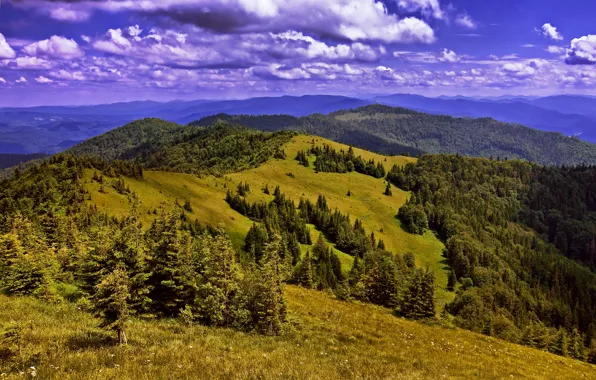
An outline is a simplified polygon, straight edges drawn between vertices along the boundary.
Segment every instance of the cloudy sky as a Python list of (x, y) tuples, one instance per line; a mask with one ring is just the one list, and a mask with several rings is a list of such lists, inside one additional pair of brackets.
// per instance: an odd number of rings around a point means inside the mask
[(151, 99), (158, 100), (216, 98), (240, 98), (265, 95), (338, 94), (357, 95), (405, 92), (433, 96), (455, 94), (493, 96), (508, 94), (541, 95), (565, 93), (596, 94), (596, 2), (590, 0), (302, 0), (0, 0), (0, 105), (83, 104)]

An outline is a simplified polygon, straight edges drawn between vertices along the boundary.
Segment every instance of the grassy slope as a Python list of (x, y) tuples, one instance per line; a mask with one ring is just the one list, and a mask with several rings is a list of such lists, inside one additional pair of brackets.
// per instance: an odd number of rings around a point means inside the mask
[[(223, 223), (237, 246), (241, 246), (243, 239), (251, 225), (251, 221), (230, 209), (224, 200), (228, 188), (235, 190), (239, 182), (248, 182), (251, 188), (248, 198), (251, 202), (272, 199), (260, 190), (267, 184), (272, 192), (278, 184), (283, 192), (298, 203), (302, 196), (315, 201), (319, 194), (325, 195), (329, 205), (362, 220), (367, 231), (374, 232), (377, 239), (383, 239), (388, 250), (399, 253), (411, 252), (415, 254), (420, 266), (427, 266), (436, 272), (438, 285), (437, 300), (441, 304), (451, 299), (453, 294), (443, 290), (447, 282), (447, 276), (441, 256), (443, 245), (430, 231), (423, 236), (412, 235), (404, 231), (395, 217), (398, 209), (406, 201), (408, 194), (394, 187), (392, 197), (383, 196), (385, 181), (357, 173), (342, 174), (332, 173), (315, 173), (314, 169), (301, 166), (294, 159), (298, 150), (309, 149), (314, 137), (297, 135), (285, 148), (287, 158), (283, 160), (271, 160), (258, 168), (228, 175), (223, 178), (208, 177), (200, 178), (190, 175), (162, 172), (145, 172), (145, 178), (141, 181), (129, 179), (125, 181), (141, 198), (140, 210), (148, 224), (153, 217), (146, 213), (164, 203), (169, 209), (177, 198), (181, 204), (185, 199), (190, 198), (194, 212), (191, 218), (195, 218), (204, 223), (216, 224)], [(129, 210), (127, 197), (117, 194), (110, 186), (105, 187), (109, 194), (98, 193), (99, 185), (89, 180), (88, 186), (91, 192), (92, 202), (114, 214), (121, 215)], [(367, 160), (371, 158), (382, 162), (388, 171), (394, 164), (403, 165), (416, 159), (405, 157), (386, 157), (355, 148), (355, 153)], [(334, 148), (348, 149), (344, 145), (320, 138), (314, 138), (316, 144), (331, 144)], [(349, 270), (352, 260), (350, 256), (340, 254), (345, 270)], [(313, 230), (313, 237), (318, 237), (318, 233)], [(349, 189), (352, 193), (351, 197), (346, 196)], [(289, 177), (287, 173), (292, 173), (294, 178)]]
[[(493, 379), (509, 378), (540, 379), (587, 379), (596, 377), (596, 368), (591, 365), (461, 330), (451, 330), (419, 324), (394, 317), (385, 309), (368, 304), (348, 303), (334, 300), (324, 293), (289, 286), (285, 289), (292, 326), (284, 336), (271, 338), (224, 329), (214, 329), (198, 326), (186, 326), (175, 321), (153, 321), (133, 320), (128, 328), (129, 346), (119, 347), (111, 344), (110, 335), (98, 329), (96, 321), (72, 305), (51, 305), (31, 299), (8, 298), (0, 295), (0, 326), (15, 320), (24, 326), (21, 350), (25, 357), (37, 352), (39, 359), (22, 366), (36, 365), (37, 378), (44, 379), (287, 379), (367, 379), (380, 378), (403, 379), (451, 379), (470, 378)], [(27, 369), (23, 367), (11, 372), (0, 364), (2, 379), (32, 378), (28, 376), (19, 376), (18, 371)]]

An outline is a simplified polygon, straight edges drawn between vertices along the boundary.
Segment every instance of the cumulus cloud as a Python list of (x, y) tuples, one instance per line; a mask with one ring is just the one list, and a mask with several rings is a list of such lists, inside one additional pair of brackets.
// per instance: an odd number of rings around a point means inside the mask
[(574, 39), (571, 42), (570, 47), (567, 51), (565, 62), (572, 65), (592, 65), (596, 64), (596, 35), (589, 35)]
[(459, 14), (455, 19), (456, 24), (465, 28), (472, 29), (477, 29), (478, 26), (476, 22), (466, 13), (462, 13), (464, 14)]
[(52, 68), (54, 65), (54, 63), (45, 59), (36, 57), (23, 56), (25, 57), (19, 57), (9, 63), (9, 67), (14, 68), (28, 70), (43, 70)]
[(14, 51), (11, 47), (7, 42), (3, 34), (1, 32), (0, 34), (0, 59), (11, 59), (15, 57), (16, 55)]
[(73, 72), (62, 69), (61, 70), (53, 72), (50, 73), (50, 77), (51, 76), (58, 79), (74, 81), (82, 81), (86, 80), (86, 78), (82, 72), (78, 71), (73, 71)]
[(539, 32), (544, 36), (548, 37), (554, 40), (563, 40), (563, 36), (558, 32), (556, 27), (555, 27), (549, 23), (545, 23)]
[(456, 63), (460, 61), (461, 60), (459, 56), (453, 51), (448, 49), (444, 49), (439, 60), (442, 62), (452, 63)]
[(15, 81), (18, 84), (23, 83), (27, 83), (27, 79), (21, 76), (20, 78)]
[(341, 60), (350, 60), (373, 61), (378, 60), (380, 56), (384, 54), (384, 49), (375, 49), (367, 45), (357, 42), (349, 45), (345, 44), (339, 44), (334, 46), (330, 46), (309, 36), (306, 36), (300, 32), (293, 31), (289, 31), (278, 34), (271, 34), (274, 43), (268, 44), (268, 51), (274, 56), (282, 58), (291, 57), (302, 57), (310, 59)]
[(0, 78), (0, 83), (5, 84), (7, 83), (5, 79), (1, 77)]
[(57, 20), (62, 21), (79, 22), (86, 21), (90, 16), (90, 12), (83, 10), (75, 10), (64, 7), (58, 7), (56, 8), (52, 8), (48, 10), (50, 17)]
[(74, 40), (59, 36), (54, 35), (49, 39), (36, 42), (33, 43), (24, 47), (23, 50), (26, 54), (32, 57), (43, 57), (57, 59), (69, 60), (83, 57), (85, 54)]
[[(257, 32), (283, 32), (289, 29), (338, 39), (356, 41), (381, 41), (389, 43), (431, 43), (435, 41), (434, 31), (426, 22), (414, 17), (400, 19), (397, 15), (389, 13), (383, 2), (379, 0), (229, 0), (205, 0), (192, 2), (188, 0), (138, 1), (81, 1), (71, 0), (68, 9), (72, 11), (90, 12), (94, 10), (101, 10), (110, 12), (131, 11), (168, 17), (178, 22), (220, 32), (250, 33)], [(18, 6), (39, 9), (56, 8), (56, 2), (48, 0), (39, 0), (17, 3)], [(426, 4), (423, 8), (434, 7), (435, 0), (406, 0), (407, 4)]]
[(546, 50), (548, 52), (554, 54), (562, 54), (566, 52), (566, 49), (562, 47), (554, 46), (548, 46)]
[(438, 0), (398, 0), (397, 3), (399, 8), (408, 12), (415, 12), (419, 11), (423, 13), (426, 17), (433, 17), (437, 19), (443, 19), (445, 15), (442, 9)]
[(35, 78), (36, 82), (44, 84), (48, 83), (52, 83), (54, 81), (50, 79), (43, 76), (38, 76), (40, 77)]

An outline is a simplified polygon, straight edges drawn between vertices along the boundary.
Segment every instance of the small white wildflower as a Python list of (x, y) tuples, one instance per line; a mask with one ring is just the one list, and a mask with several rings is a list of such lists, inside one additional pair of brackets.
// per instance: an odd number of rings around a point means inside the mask
[(33, 377), (37, 377), (35, 376), (37, 375), (35, 371), (33, 371), (29, 374)]
[(191, 345), (188, 347), (191, 349), (194, 347)]
[(177, 365), (177, 368), (180, 368), (178, 369), (182, 368), (182, 365)]

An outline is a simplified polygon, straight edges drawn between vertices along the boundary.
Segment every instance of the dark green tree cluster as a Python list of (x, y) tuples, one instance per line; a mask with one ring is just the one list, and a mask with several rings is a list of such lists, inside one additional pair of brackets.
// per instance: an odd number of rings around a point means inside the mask
[(74, 301), (85, 299), (103, 327), (117, 332), (120, 343), (126, 343), (126, 323), (133, 314), (157, 317), (177, 317), (183, 315), (186, 320), (211, 325), (258, 331), (267, 334), (278, 334), (286, 317), (281, 287), (285, 269), (280, 270), (281, 257), (288, 256), (286, 247), (275, 237), (265, 245), (265, 254), (258, 265), (241, 268), (237, 254), (223, 230), (205, 227), (185, 221), (178, 208), (172, 213), (161, 212), (148, 229), (143, 229), (137, 214), (135, 197), (130, 214), (122, 218), (110, 217), (85, 204), (86, 193), (83, 187), (83, 173), (86, 169), (99, 171), (116, 170), (95, 159), (55, 156), (0, 184), (0, 291), (13, 295), (32, 295), (50, 301)]
[(308, 223), (313, 224), (321, 231), (323, 231), (339, 250), (354, 256), (358, 256), (362, 257), (364, 253), (377, 246), (377, 244), (374, 234), (368, 235), (363, 227), (362, 222), (358, 219), (352, 224), (349, 216), (343, 214), (336, 209), (332, 211), (329, 207), (325, 197), (320, 195), (314, 205), (309, 199), (301, 199), (298, 207), (300, 216)]
[(297, 153), (296, 159), (299, 163), (301, 165), (306, 167), (310, 167), (310, 163), (307, 156), (306, 152), (303, 150), (302, 150)]
[(142, 168), (198, 174), (211, 174), (218, 175), (253, 168), (272, 158), (286, 158), (282, 146), (295, 136), (295, 132), (285, 131), (273, 133), (265, 133), (226, 123), (217, 123), (205, 128), (182, 126), (156, 119), (143, 119), (116, 129), (105, 134), (88, 140), (66, 151), (79, 156), (93, 156), (112, 161), (118, 159), (128, 163), (134, 163)]
[[(590, 239), (580, 233), (581, 229), (568, 231), (564, 234), (554, 227), (573, 222), (573, 217), (587, 213), (591, 190), (584, 189), (570, 178), (564, 180), (567, 169), (547, 169), (521, 161), (501, 161), (450, 156), (424, 156), (416, 163), (390, 172), (393, 184), (413, 192), (414, 206), (422, 208), (428, 219), (428, 225), (445, 240), (446, 249), (444, 254), (453, 270), (450, 280), (450, 287), (455, 289), (458, 278), (461, 283), (454, 300), (447, 308), (459, 326), (540, 348), (547, 349), (561, 329), (580, 332), (585, 347), (596, 337), (596, 324), (592, 321), (596, 311), (596, 273), (564, 256), (561, 248), (570, 246), (560, 242), (563, 238), (582, 239), (585, 252), (589, 252)], [(543, 220), (540, 211), (550, 213), (552, 224), (536, 229), (547, 237), (552, 233), (554, 244), (550, 244), (537, 233), (528, 229), (520, 221), (532, 226)], [(538, 339), (532, 329), (540, 332), (542, 338)], [(560, 217), (552, 219), (557, 210)]]
[[(316, 156), (315, 165), (315, 170), (319, 172), (346, 173), (355, 171), (359, 173), (379, 178), (383, 178), (386, 174), (385, 169), (382, 163), (377, 163), (373, 160), (366, 161), (360, 156), (356, 157), (352, 147), (346, 152), (342, 150), (338, 151), (334, 149), (326, 143), (323, 147), (313, 146), (308, 150), (308, 154)], [(308, 163), (307, 153), (303, 151), (298, 153), (297, 159), (301, 164)]]
[(249, 192), (250, 194), (250, 187), (248, 183), (246, 182), (242, 183), (242, 182), (238, 184), (237, 191), (239, 196), (245, 197)]
[(399, 210), (397, 215), (405, 227), (410, 233), (422, 235), (429, 228), (427, 216), (423, 206), (417, 203), (417, 199), (415, 195), (412, 196)]

